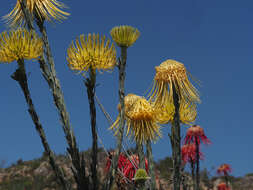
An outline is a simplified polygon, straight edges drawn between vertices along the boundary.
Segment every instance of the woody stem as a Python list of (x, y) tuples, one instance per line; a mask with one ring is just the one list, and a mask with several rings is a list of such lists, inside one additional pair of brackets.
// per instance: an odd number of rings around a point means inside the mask
[(175, 110), (174, 119), (172, 123), (172, 129), (171, 131), (173, 143), (172, 145), (173, 153), (172, 158), (173, 156), (173, 167), (174, 165), (173, 174), (173, 190), (180, 190), (181, 178), (180, 170), (181, 166), (181, 149), (180, 142), (181, 144), (180, 127), (180, 120), (179, 109), (180, 105), (179, 100), (179, 95), (178, 95), (176, 90), (174, 84), (172, 84), (173, 94), (173, 99)]
[(200, 177), (199, 174), (199, 159), (200, 161), (199, 152), (199, 143), (197, 137), (195, 137), (196, 149), (196, 181), (195, 186), (196, 184), (196, 190), (199, 190)]

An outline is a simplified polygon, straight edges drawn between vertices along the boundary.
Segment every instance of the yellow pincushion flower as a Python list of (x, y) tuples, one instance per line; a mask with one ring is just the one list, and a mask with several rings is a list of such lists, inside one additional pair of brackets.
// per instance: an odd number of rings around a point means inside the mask
[(1, 33), (0, 36), (0, 62), (10, 63), (16, 60), (23, 59), (35, 59), (42, 55), (43, 53), (43, 41), (37, 36), (35, 32), (30, 32), (25, 29), (19, 28), (19, 29), (8, 32), (10, 33), (5, 32)]
[[(151, 101), (155, 109), (161, 110), (165, 112), (166, 117), (168, 117), (167, 121), (173, 120), (174, 112), (173, 93), (177, 93), (179, 98), (179, 102), (185, 107), (181, 107), (179, 111), (182, 118), (181, 121), (189, 120), (190, 123), (195, 117), (196, 109), (194, 105), (191, 105), (201, 101), (200, 100), (199, 95), (197, 90), (190, 82), (188, 78), (187, 71), (183, 64), (174, 60), (170, 59), (160, 64), (160, 66), (156, 67), (156, 74), (154, 80), (154, 84), (152, 89), (149, 95), (149, 101)], [(187, 114), (188, 119), (185, 119)]]
[[(59, 9), (64, 7), (66, 6), (62, 3), (55, 0), (26, 0), (26, 6), (31, 15), (34, 16), (34, 14), (38, 16), (40, 20), (47, 20), (51, 22), (53, 18), (54, 19), (59, 21), (66, 18), (66, 17), (70, 14)], [(18, 26), (23, 24), (24, 22), (24, 15), (21, 8), (20, 1), (22, 0), (17, 0), (16, 6), (15, 7), (10, 13), (3, 17), (7, 20), (7, 24), (8, 24), (12, 27)]]
[(110, 32), (111, 35), (113, 40), (117, 43), (118, 46), (123, 47), (128, 47), (134, 44), (137, 39), (139, 38), (140, 34), (139, 30), (130, 26), (124, 25), (122, 26), (118, 26), (113, 28)]
[[(127, 130), (126, 135), (134, 138), (134, 140), (138, 143), (142, 143), (144, 140), (144, 142), (148, 140), (157, 140), (158, 136), (161, 136), (160, 130), (160, 126), (157, 124), (156, 117), (155, 118), (156, 113), (155, 111), (150, 104), (145, 98), (136, 95), (130, 94), (125, 97), (124, 102), (125, 100), (125, 117), (127, 128)], [(112, 126), (109, 128), (113, 130), (116, 129), (115, 134), (115, 136), (118, 132), (119, 124), (120, 117), (118, 116), (116, 120)], [(119, 108), (120, 110), (120, 105)]]
[(100, 40), (98, 33), (97, 35), (93, 34), (88, 34), (88, 36), (80, 35), (80, 43), (78, 37), (75, 41), (75, 45), (73, 41), (67, 51), (67, 60), (69, 64), (67, 65), (73, 70), (84, 71), (88, 71), (90, 68), (94, 70), (96, 69), (100, 71), (101, 70), (109, 70), (113, 69), (117, 62), (116, 53), (116, 51), (113, 42), (110, 46), (110, 40), (106, 40), (105, 36), (102, 36)]

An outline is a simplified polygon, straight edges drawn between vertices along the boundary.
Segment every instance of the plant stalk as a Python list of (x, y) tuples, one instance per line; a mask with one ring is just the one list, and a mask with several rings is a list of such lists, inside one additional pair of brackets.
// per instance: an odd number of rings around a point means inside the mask
[(51, 166), (54, 171), (59, 184), (62, 185), (63, 189), (66, 190), (70, 190), (71, 188), (70, 184), (67, 181), (64, 176), (63, 170), (57, 165), (54, 157), (54, 153), (52, 152), (48, 143), (41, 123), (40, 122), (39, 117), (37, 113), (33, 104), (28, 86), (28, 83), (25, 69), (24, 60), (20, 58), (17, 62), (18, 64), (18, 68), (13, 74), (11, 77), (18, 82), (21, 88), (26, 100), (26, 102), (28, 106), (28, 111), (32, 119), (36, 129), (39, 135), (44, 148), (45, 152), (49, 158), (49, 161)]
[(106, 190), (110, 190), (112, 185), (114, 181), (115, 175), (117, 171), (119, 156), (121, 151), (123, 138), (124, 131), (125, 115), (125, 107), (124, 103), (125, 91), (124, 85), (125, 87), (125, 77), (126, 73), (125, 71), (127, 56), (127, 47), (121, 47), (121, 58), (119, 61), (118, 67), (119, 71), (119, 96), (121, 108), (120, 112), (119, 131), (117, 138), (117, 146), (115, 152), (115, 156), (114, 156), (112, 161), (112, 165), (109, 172), (109, 177), (108, 182), (106, 185)]
[(139, 164), (138, 168), (145, 169), (145, 159), (144, 155), (143, 144), (141, 143), (136, 143), (137, 155), (138, 153), (139, 160)]
[(195, 163), (193, 159), (190, 160), (191, 170), (192, 179), (194, 190), (196, 186), (195, 183)]
[(198, 137), (195, 137), (196, 151), (196, 180), (195, 184), (196, 186), (196, 190), (199, 190), (200, 189), (199, 185), (200, 181), (199, 170), (199, 162), (200, 158), (199, 153), (199, 144), (197, 138)]
[(146, 146), (146, 150), (148, 162), (148, 170), (149, 176), (151, 177), (150, 184), (150, 188), (148, 189), (152, 190), (155, 190), (156, 188), (155, 170), (154, 165), (154, 161), (153, 157), (151, 144), (151, 140), (147, 140)]
[(96, 70), (90, 69), (89, 73), (89, 77), (90, 78), (86, 79), (85, 84), (87, 88), (88, 100), (89, 100), (91, 124), (92, 136), (93, 141), (92, 142), (92, 153), (91, 157), (92, 157), (91, 169), (92, 187), (93, 190), (97, 190), (98, 189), (97, 170), (97, 154), (98, 150), (97, 139), (96, 120), (96, 116), (95, 99), (94, 101), (95, 93), (96, 75)]
[(176, 91), (174, 84), (172, 84), (173, 92), (173, 98), (175, 110), (174, 119), (172, 123), (172, 130), (171, 130), (173, 145), (172, 143), (173, 159), (173, 166), (174, 164), (173, 173), (173, 190), (180, 190), (181, 178), (180, 167), (181, 169), (181, 149), (180, 142), (181, 144), (180, 127), (180, 120), (179, 109), (180, 105), (179, 100), (179, 96)]

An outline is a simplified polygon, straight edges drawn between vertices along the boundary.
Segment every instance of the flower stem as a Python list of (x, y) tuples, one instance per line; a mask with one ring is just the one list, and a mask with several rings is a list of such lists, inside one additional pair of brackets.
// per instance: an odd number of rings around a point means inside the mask
[(13, 74), (11, 77), (18, 82), (21, 88), (26, 100), (26, 102), (28, 106), (28, 111), (35, 125), (35, 127), (39, 135), (45, 151), (49, 159), (50, 164), (54, 171), (57, 179), (59, 180), (58, 183), (61, 184), (64, 190), (70, 190), (71, 188), (70, 184), (67, 181), (64, 176), (63, 170), (57, 165), (55, 161), (54, 154), (51, 150), (46, 138), (42, 125), (40, 122), (38, 115), (35, 109), (33, 104), (28, 86), (27, 78), (25, 69), (24, 60), (20, 59), (16, 62), (18, 62), (18, 68)]
[(141, 143), (136, 143), (136, 147), (139, 159), (139, 167), (137, 168), (145, 169), (145, 160), (144, 155), (143, 144)]
[(196, 183), (195, 181), (196, 189), (194, 190), (199, 190), (200, 187), (199, 186), (200, 181), (199, 170), (199, 159), (200, 161), (199, 152), (199, 143), (197, 137), (195, 137), (196, 151)]
[(194, 189), (195, 189), (195, 185), (196, 187), (195, 182), (195, 163), (193, 159), (191, 158), (190, 162), (191, 166), (191, 168), (192, 180)]
[(92, 153), (91, 158), (92, 156), (91, 171), (92, 185), (92, 189), (95, 190), (99, 189), (98, 188), (97, 171), (97, 155), (98, 149), (97, 140), (96, 121), (96, 116), (95, 99), (94, 101), (95, 93), (96, 75), (96, 71), (92, 69), (90, 69), (89, 73), (89, 77), (90, 78), (86, 79), (85, 84), (87, 88), (87, 91), (90, 109), (91, 126), (92, 134), (92, 140), (93, 138), (92, 147)]
[(228, 178), (228, 174), (226, 174), (224, 175), (225, 179), (225, 182), (227, 187), (229, 187), (228, 181), (229, 182)]
[(151, 142), (150, 140), (147, 140), (146, 146), (146, 150), (148, 162), (148, 171), (151, 178), (150, 190), (155, 190), (156, 188), (155, 173), (154, 163), (152, 151)]
[(173, 159), (173, 163), (174, 167), (173, 172), (173, 190), (180, 190), (181, 178), (180, 170), (181, 166), (181, 149), (180, 142), (181, 144), (180, 127), (180, 122), (179, 109), (180, 105), (179, 101), (179, 97), (176, 91), (174, 84), (172, 84), (173, 92), (173, 99), (175, 110), (174, 119), (172, 124), (172, 128), (171, 132), (173, 144), (172, 143)]
[(127, 57), (127, 47), (121, 47), (121, 58), (119, 62), (118, 68), (119, 70), (119, 96), (121, 108), (120, 112), (119, 131), (117, 138), (117, 146), (115, 152), (115, 156), (114, 156), (112, 161), (112, 165), (109, 172), (109, 181), (107, 185), (106, 186), (106, 190), (110, 190), (114, 180), (115, 176), (115, 174), (117, 171), (119, 156), (121, 151), (123, 138), (124, 131), (124, 127), (125, 119), (124, 121), (125, 115), (125, 106), (124, 104), (125, 90), (124, 86), (125, 82), (125, 74), (126, 76), (125, 69)]

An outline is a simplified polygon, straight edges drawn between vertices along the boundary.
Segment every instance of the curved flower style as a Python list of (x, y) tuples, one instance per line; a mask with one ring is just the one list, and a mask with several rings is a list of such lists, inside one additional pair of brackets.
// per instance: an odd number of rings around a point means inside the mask
[(181, 106), (181, 117), (182, 117), (181, 121), (184, 122), (189, 123), (194, 121), (196, 117), (197, 112), (196, 111), (196, 107), (194, 104), (200, 101), (199, 95), (197, 89), (192, 85), (188, 79), (187, 71), (183, 64), (174, 60), (168, 59), (155, 68), (156, 70), (156, 74), (154, 80), (154, 84), (152, 89), (148, 96), (149, 96), (149, 102), (150, 100), (155, 108), (162, 111), (163, 113), (161, 120), (166, 121), (167, 119), (167, 122), (173, 120), (175, 107), (174, 107), (173, 94), (177, 92)]
[[(26, 0), (26, 6), (31, 15), (34, 16), (34, 15), (38, 16), (40, 20), (44, 20), (44, 19), (49, 21), (52, 22), (52, 18), (59, 21), (63, 19), (66, 19), (66, 16), (70, 15), (70, 14), (59, 9), (59, 8), (63, 8), (66, 6), (62, 3), (55, 0)], [(22, 11), (20, 1), (22, 0), (17, 0), (16, 6), (15, 7), (10, 13), (5, 16), (4, 17), (4, 18), (11, 27), (19, 26), (23, 24), (25, 19), (24, 20), (24, 15)]]
[(185, 139), (185, 144), (189, 144), (193, 142), (196, 143), (196, 140), (199, 145), (201, 140), (204, 144), (210, 144), (211, 142), (206, 136), (204, 132), (203, 128), (201, 128), (201, 127), (197, 125), (193, 125), (192, 127), (188, 128)]
[[(126, 166), (127, 161), (127, 157), (123, 154), (120, 154), (118, 162), (118, 169), (123, 172), (123, 171)], [(114, 152), (110, 153), (112, 152), (109, 152), (109, 157), (107, 157), (106, 163), (105, 172), (108, 172), (111, 166), (112, 157), (114, 156)]]
[[(196, 161), (196, 145), (194, 144), (185, 144), (187, 145), (183, 145), (181, 149), (182, 159), (184, 163), (188, 163), (186, 162), (192, 163), (190, 162), (195, 163)], [(199, 156), (201, 160), (202, 159), (203, 161), (204, 157), (204, 156), (202, 152), (199, 152)]]
[[(130, 94), (126, 96), (124, 100), (125, 104), (125, 113), (126, 117), (125, 118), (127, 126), (127, 131), (126, 135), (133, 136), (135, 141), (138, 143), (149, 140), (157, 140), (157, 136), (161, 136), (160, 130), (160, 126), (157, 123), (155, 114), (156, 114), (155, 110), (152, 107), (148, 101), (144, 98), (136, 95)], [(118, 116), (116, 120), (112, 126), (108, 129), (116, 129), (115, 134), (115, 136), (118, 132), (119, 124), (120, 117)], [(120, 109), (120, 106), (117, 107)]]
[(230, 190), (230, 188), (224, 183), (220, 183), (217, 187), (218, 190)]
[(16, 60), (23, 59), (35, 59), (42, 55), (43, 53), (43, 43), (41, 39), (37, 36), (35, 32), (30, 32), (25, 29), (19, 28), (19, 29), (8, 32), (10, 33), (5, 32), (1, 33), (0, 36), (0, 62), (9, 63), (10, 63)]
[(139, 38), (140, 34), (139, 30), (130, 26), (124, 25), (122, 26), (118, 26), (113, 28), (110, 32), (111, 35), (113, 40), (117, 43), (118, 46), (123, 47), (128, 47), (134, 44), (137, 39)]
[(227, 174), (232, 172), (232, 170), (229, 164), (223, 164), (217, 169), (217, 173), (220, 174), (229, 175)]
[[(184, 124), (190, 124), (194, 122), (196, 120), (197, 114), (196, 104), (190, 104), (186, 102), (181, 102), (180, 105), (179, 112), (180, 118), (180, 122)], [(169, 103), (168, 106), (161, 108), (157, 108), (157, 119), (159, 123), (164, 124), (168, 123), (168, 122), (172, 123), (174, 118), (175, 110), (174, 104), (173, 103)]]
[(110, 40), (106, 40), (105, 36), (102, 36), (100, 40), (98, 33), (97, 35), (93, 34), (88, 34), (88, 36), (80, 35), (80, 43), (78, 39), (78, 37), (75, 41), (75, 45), (73, 41), (67, 51), (67, 60), (69, 64), (67, 65), (73, 70), (83, 71), (87, 71), (90, 69), (95, 70), (97, 69), (98, 71), (103, 70), (112, 70), (116, 64), (117, 62), (116, 56), (116, 52), (113, 42), (110, 47)]

